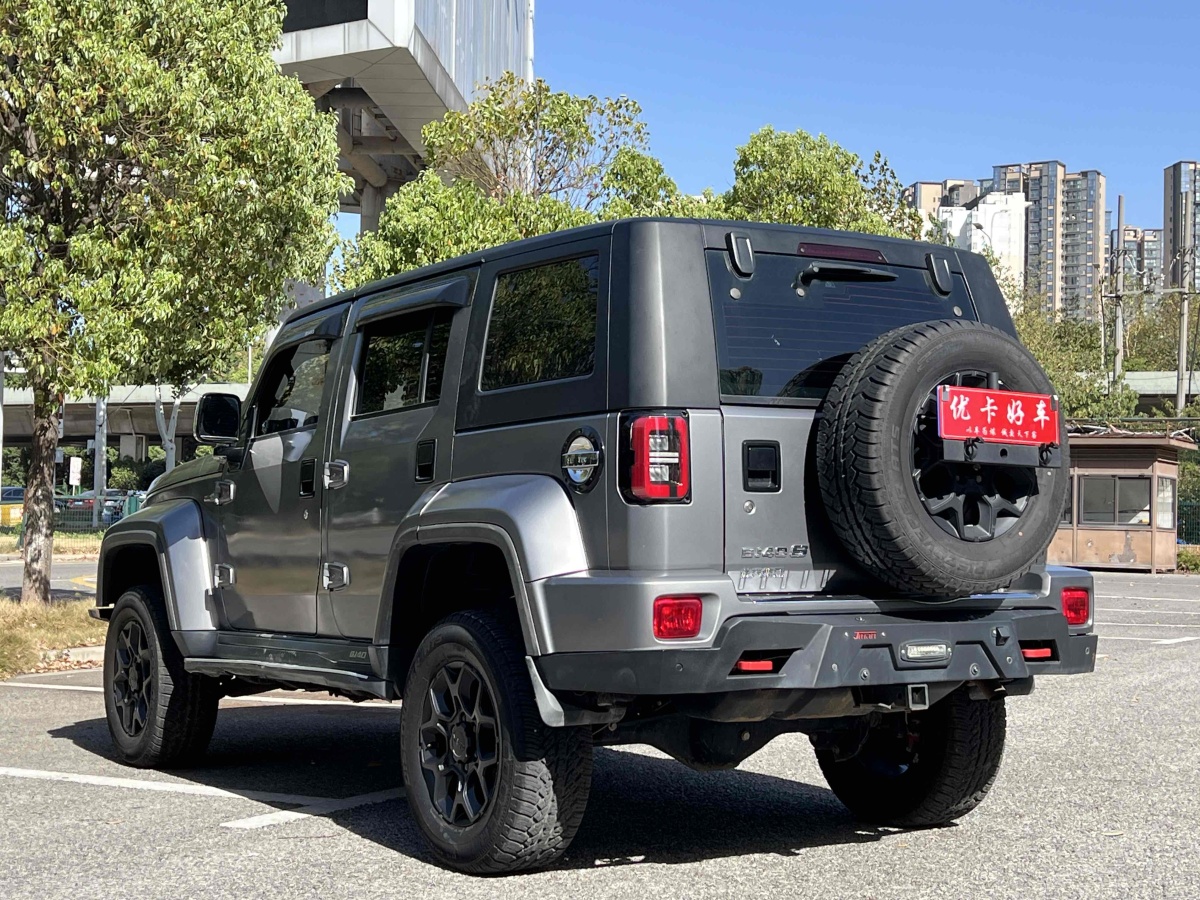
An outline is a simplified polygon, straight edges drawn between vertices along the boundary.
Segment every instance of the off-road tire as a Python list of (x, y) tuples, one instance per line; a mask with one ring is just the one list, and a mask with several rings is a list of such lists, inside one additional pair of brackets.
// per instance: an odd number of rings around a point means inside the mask
[[(220, 697), (219, 685), (213, 678), (185, 672), (181, 654), (171, 634), (160, 589), (152, 584), (129, 588), (118, 600), (109, 621), (104, 654), (104, 692), (107, 723), (120, 761), (131, 766), (143, 768), (166, 768), (193, 764), (204, 754), (214, 730)], [(136, 735), (129, 735), (122, 724), (114, 682), (117, 676), (120, 638), (126, 624), (137, 621), (146, 636), (146, 667), (151, 676), (144, 713), (144, 724)]]
[(898, 750), (894, 734), (905, 725), (894, 718), (905, 714), (891, 714), (871, 731), (858, 753), (849, 759), (839, 759), (837, 749), (819, 746), (815, 755), (832, 792), (859, 819), (873, 824), (897, 827), (916, 828), (940, 826), (966, 815), (982, 802), (996, 778), (1002, 759), (1006, 732), (1006, 719), (1003, 695), (985, 700), (971, 700), (963, 687), (925, 711), (907, 714), (919, 735), (915, 757), (906, 770), (898, 774), (892, 769)]
[[(884, 583), (899, 591), (935, 599), (991, 592), (1008, 586), (1041, 560), (1057, 529), (1069, 487), (1069, 457), (1064, 441), (1061, 468), (1036, 468), (1037, 490), (1016, 527), (989, 541), (961, 541), (939, 528), (921, 502), (913, 482), (912, 431), (918, 408), (945, 377), (964, 370), (997, 371), (1008, 390), (1053, 395), (1053, 386), (1035, 359), (1018, 341), (994, 327), (973, 321), (945, 320), (906, 326), (884, 334), (849, 359), (828, 391), (818, 429), (817, 464), (821, 495), (834, 531), (854, 559)], [(1060, 434), (1066, 434), (1060, 410)]]
[[(472, 874), (503, 874), (543, 867), (554, 862), (566, 851), (582, 820), (590, 789), (593, 759), (591, 733), (585, 728), (550, 728), (542, 722), (534, 698), (517, 624), (488, 611), (467, 611), (452, 614), (434, 626), (418, 647), (407, 677), (402, 711), (401, 744), (404, 783), (411, 812), (437, 859), (450, 868)], [(435, 675), (445, 663), (466, 662), (485, 679), (494, 700), (500, 727), (500, 770), (494, 792), (478, 821), (464, 827), (448, 823), (435, 808), (421, 768), (420, 730), (425, 698)]]

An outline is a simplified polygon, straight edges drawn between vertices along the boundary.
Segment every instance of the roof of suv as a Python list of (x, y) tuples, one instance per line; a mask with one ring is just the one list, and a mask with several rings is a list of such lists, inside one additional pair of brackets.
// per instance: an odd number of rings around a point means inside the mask
[(860, 233), (816, 228), (713, 219), (693, 219), (654, 217), (642, 217), (606, 221), (515, 241), (456, 257), (434, 264), (406, 271), (309, 304), (292, 312), (285, 321), (291, 321), (377, 292), (491, 260), (558, 244), (612, 233), (621, 228), (651, 224), (662, 225), (703, 226), (709, 245), (723, 247), (723, 243), (713, 244), (713, 237), (735, 229), (765, 238), (799, 235), (814, 240), (837, 240), (840, 244), (880, 249), (890, 261), (897, 255), (922, 260), (926, 252), (939, 251), (959, 258), (974, 257), (986, 267), (983, 257), (943, 245)]

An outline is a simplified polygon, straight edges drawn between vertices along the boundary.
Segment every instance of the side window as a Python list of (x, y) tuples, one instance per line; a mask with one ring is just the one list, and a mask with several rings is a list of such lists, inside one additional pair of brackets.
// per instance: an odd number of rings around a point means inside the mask
[(318, 424), (332, 341), (323, 338), (303, 341), (276, 354), (269, 363), (255, 402), (255, 437), (312, 426)]
[(365, 415), (402, 409), (435, 402), (439, 399), (444, 374), (452, 314), (448, 311), (425, 311), (397, 316), (367, 325), (363, 330), (363, 346), (359, 374), (359, 386), (354, 415)]
[(592, 373), (595, 360), (599, 271), (599, 255), (591, 255), (502, 274), (498, 277), (489, 322), (479, 387), (485, 391), (583, 376)]

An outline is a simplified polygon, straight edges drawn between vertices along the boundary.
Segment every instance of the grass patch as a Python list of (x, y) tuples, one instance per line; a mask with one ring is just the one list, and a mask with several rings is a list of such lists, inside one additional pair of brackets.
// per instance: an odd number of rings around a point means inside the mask
[(88, 617), (87, 610), (95, 604), (92, 600), (57, 601), (50, 604), (23, 604), (8, 600), (0, 600), (0, 679), (35, 669), (42, 661), (42, 652), (103, 643), (107, 624)]
[(1200, 546), (1182, 545), (1177, 547), (1177, 570), (1186, 573), (1193, 573), (1200, 572)]

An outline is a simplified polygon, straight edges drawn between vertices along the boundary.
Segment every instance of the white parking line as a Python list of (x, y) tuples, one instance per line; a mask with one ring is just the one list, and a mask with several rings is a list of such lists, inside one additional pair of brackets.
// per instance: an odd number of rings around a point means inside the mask
[(1160, 601), (1167, 602), (1200, 603), (1200, 598), (1151, 597), (1147, 596), (1119, 596), (1097, 595), (1097, 599), (1111, 600)]
[(1154, 628), (1176, 628), (1195, 629), (1200, 628), (1200, 625), (1192, 624), (1169, 624), (1147, 623), (1113, 622), (1102, 621), (1096, 622), (1096, 626), (1121, 627)]
[(1163, 643), (1162, 639), (1157, 638), (1115, 635), (1099, 635), (1101, 641), (1118, 641), (1122, 640), (1127, 641), (1158, 643)]
[(1095, 611), (1100, 612), (1134, 613), (1143, 614), (1152, 614), (1176, 616), (1183, 616), (1200, 617), (1200, 612), (1196, 612), (1150, 609), (1137, 609), (1119, 608), (1097, 607)]
[(40, 780), (181, 794), (249, 800), (270, 803), (280, 803), (305, 808), (338, 801), (327, 798), (249, 790), (228, 790), (200, 784), (156, 781), (16, 768), (0, 767), (0, 776), (15, 778)]
[(221, 827), (240, 829), (256, 829), (290, 822), (314, 816), (328, 815), (332, 813), (401, 798), (405, 796), (404, 788), (394, 788), (338, 800), (334, 799), (320, 801), (292, 810), (283, 810), (258, 816), (222, 823)]
[(1189, 642), (1200, 641), (1200, 636), (1194, 637), (1185, 637), (1170, 639), (1165, 639), (1156, 641), (1156, 644), (1161, 645), (1168, 645), (1185, 643)]

